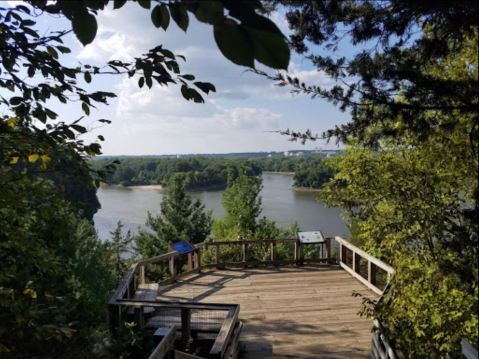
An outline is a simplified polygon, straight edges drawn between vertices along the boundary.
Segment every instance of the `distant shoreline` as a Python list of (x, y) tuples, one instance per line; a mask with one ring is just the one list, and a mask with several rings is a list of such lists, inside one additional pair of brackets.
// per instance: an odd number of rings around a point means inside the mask
[(269, 174), (276, 175), (274, 174), (283, 175), (287, 175), (291, 176), (294, 175), (294, 172), (290, 172), (274, 171), (263, 171), (262, 174)]
[(304, 187), (294, 187), (293, 185), (292, 189), (295, 191), (302, 192), (319, 192), (322, 190), (318, 188)]
[(100, 187), (111, 187), (124, 188), (139, 189), (150, 190), (163, 191), (166, 189), (161, 185), (157, 185), (159, 184), (153, 185), (129, 185), (115, 184), (101, 183)]
[[(115, 184), (101, 183), (100, 187), (105, 187), (128, 188), (133, 189), (150, 190), (163, 192), (168, 189), (162, 185), (157, 184), (147, 185), (129, 185)], [(200, 186), (188, 189), (187, 192), (216, 191), (224, 190), (227, 187), (224, 185), (208, 185), (206, 186)]]

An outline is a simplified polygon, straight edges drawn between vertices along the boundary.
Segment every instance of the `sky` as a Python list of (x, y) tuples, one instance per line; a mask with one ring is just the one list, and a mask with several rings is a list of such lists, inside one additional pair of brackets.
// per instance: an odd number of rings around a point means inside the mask
[[(186, 63), (180, 63), (182, 73), (193, 73), (199, 81), (211, 82), (216, 86), (216, 92), (205, 96), (205, 104), (184, 101), (178, 86), (161, 87), (156, 83), (152, 89), (138, 87), (137, 79), (124, 76), (94, 77), (91, 84), (82, 84), (89, 90), (114, 91), (118, 97), (110, 102), (110, 106), (101, 106), (92, 110), (90, 118), (83, 120), (90, 132), (83, 137), (87, 141), (94, 141), (98, 135), (103, 135), (102, 150), (104, 155), (144, 155), (272, 151), (323, 149), (335, 149), (339, 146), (334, 142), (317, 141), (304, 144), (289, 141), (287, 136), (283, 136), (273, 131), (289, 129), (303, 131), (310, 128), (313, 133), (320, 133), (349, 120), (350, 115), (339, 111), (336, 107), (321, 99), (312, 99), (304, 95), (293, 95), (287, 87), (278, 87), (271, 81), (250, 72), (246, 68), (234, 64), (222, 56), (215, 43), (212, 26), (197, 22), (190, 13), (190, 24), (186, 34), (172, 22), (166, 32), (153, 26), (150, 19), (150, 12), (134, 3), (128, 3), (119, 10), (113, 10), (111, 5), (97, 16), (99, 27), (95, 41), (84, 47), (72, 34), (64, 41), (72, 50), (67, 59), (70, 65), (83, 64), (102, 65), (109, 60), (116, 59), (128, 61), (160, 44), (178, 54), (186, 56)], [(288, 71), (308, 84), (330, 86), (334, 83), (326, 75), (315, 70), (306, 58), (293, 54)], [(59, 113), (65, 122), (73, 121), (83, 115), (79, 103), (66, 106), (59, 103), (52, 105), (52, 109)], [(50, 15), (38, 17), (38, 25), (44, 31), (70, 28), (69, 22)], [(290, 32), (282, 13), (272, 13), (272, 18), (286, 36)], [(113, 123), (100, 126), (96, 120), (100, 118), (110, 119)], [(257, 66), (273, 74), (274, 70)]]

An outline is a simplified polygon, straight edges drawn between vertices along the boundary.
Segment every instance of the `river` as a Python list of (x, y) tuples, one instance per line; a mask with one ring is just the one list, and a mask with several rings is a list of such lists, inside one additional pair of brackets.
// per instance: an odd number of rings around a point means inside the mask
[[(339, 208), (329, 208), (324, 204), (317, 201), (317, 193), (294, 191), (292, 187), (293, 179), (292, 175), (276, 174), (263, 174), (263, 189), (261, 193), (263, 210), (262, 215), (274, 220), (279, 227), (287, 228), (292, 222), (297, 221), (302, 231), (321, 229), (325, 235), (338, 235), (349, 238), (349, 231), (341, 219)], [(111, 231), (115, 229), (116, 223), (120, 220), (124, 225), (124, 229), (130, 229), (133, 233), (137, 231), (139, 227), (143, 227), (147, 216), (147, 210), (156, 215), (159, 211), (159, 206), (163, 195), (161, 191), (141, 188), (134, 188), (114, 186), (102, 186), (98, 191), (98, 197), (102, 207), (94, 217), (95, 226), (101, 239), (109, 239)], [(207, 209), (212, 210), (214, 218), (220, 218), (224, 212), (221, 201), (222, 191), (206, 191), (191, 193), (196, 198), (201, 199)]]

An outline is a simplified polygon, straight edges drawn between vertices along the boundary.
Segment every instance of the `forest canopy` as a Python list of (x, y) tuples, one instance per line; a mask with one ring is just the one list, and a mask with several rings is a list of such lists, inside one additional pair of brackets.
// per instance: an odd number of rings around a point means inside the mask
[(103, 179), (106, 184), (137, 185), (161, 185), (166, 186), (172, 177), (178, 173), (185, 174), (187, 188), (193, 190), (224, 189), (228, 183), (228, 178), (235, 180), (241, 170), (248, 175), (257, 176), (264, 171), (293, 173), (294, 186), (299, 187), (319, 189), (333, 176), (334, 172), (332, 167), (328, 164), (332, 159), (328, 159), (321, 155), (288, 156), (277, 155), (273, 157), (232, 158), (192, 156), (180, 158), (131, 157), (119, 158), (98, 158), (90, 162), (91, 166), (96, 170), (100, 170), (114, 161), (119, 162), (114, 169)]

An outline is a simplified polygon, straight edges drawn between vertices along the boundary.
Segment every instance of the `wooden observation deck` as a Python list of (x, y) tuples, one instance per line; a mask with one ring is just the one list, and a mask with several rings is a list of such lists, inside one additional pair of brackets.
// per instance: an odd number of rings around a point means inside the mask
[[(314, 249), (307, 251), (300, 250), (296, 241), (290, 239), (254, 241), (215, 242), (196, 245), (193, 252), (185, 255), (174, 252), (135, 263), (109, 303), (112, 329), (117, 330), (122, 321), (136, 321), (141, 329), (155, 337), (155, 332), (161, 334), (153, 343), (150, 358), (242, 358), (246, 359), (273, 358), (365, 358), (388, 354), (389, 346), (378, 333), (373, 331), (373, 321), (358, 315), (362, 299), (351, 294), (355, 292), (373, 299), (378, 299), (393, 272), (392, 268), (337, 236), (326, 240), (326, 249), (316, 253)], [(304, 266), (295, 266), (300, 259)]]

